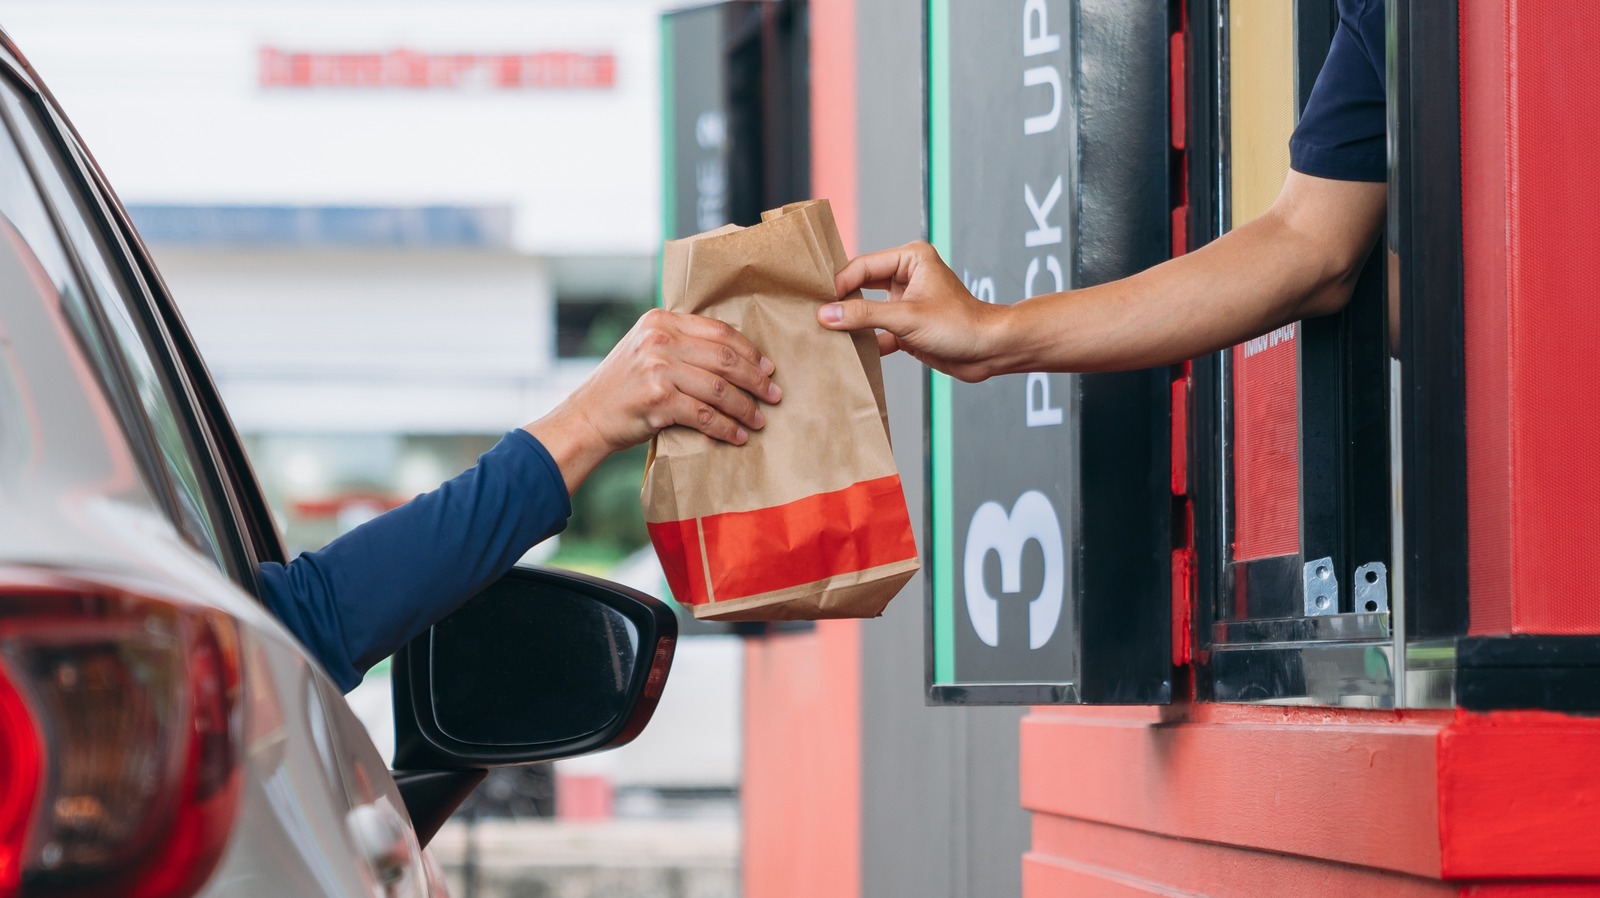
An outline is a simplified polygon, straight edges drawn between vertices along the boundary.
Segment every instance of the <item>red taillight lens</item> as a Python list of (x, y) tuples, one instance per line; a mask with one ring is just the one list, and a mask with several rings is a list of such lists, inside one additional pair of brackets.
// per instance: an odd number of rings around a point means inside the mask
[[(0, 726), (8, 747), (27, 745), (29, 731), (43, 752), (32, 768), (0, 768), (7, 797), (0, 802), (0, 871), (9, 856), (18, 874), (8, 880), (0, 876), (0, 895), (44, 896), (94, 894), (144, 896), (186, 894), (208, 875), (226, 843), (237, 803), (240, 690), (237, 631), (232, 619), (213, 610), (136, 594), (101, 583), (32, 580), (23, 584), (15, 571), (0, 571)], [(12, 794), (32, 796), (16, 827), (7, 827)], [(21, 714), (8, 726), (7, 694)]]
[(31, 711), (23, 697), (4, 675), (0, 675), (0, 896), (13, 896), (19, 887), (22, 873), (22, 850), (30, 820), (37, 802), (44, 747), (42, 738), (34, 726)]

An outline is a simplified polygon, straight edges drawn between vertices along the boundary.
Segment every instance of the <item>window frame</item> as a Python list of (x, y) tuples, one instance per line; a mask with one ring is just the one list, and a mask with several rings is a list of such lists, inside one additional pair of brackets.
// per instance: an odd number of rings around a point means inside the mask
[(1399, 331), (1391, 336), (1392, 381), (1399, 496), (1391, 587), (1395, 595), (1397, 641), (1405, 647), (1404, 663), (1396, 666), (1397, 688), (1403, 706), (1450, 706), (1456, 690), (1457, 638), (1467, 634), (1470, 621), (1467, 487), (1465, 326), (1461, 144), (1460, 22), (1459, 4), (1414, 0), (1387, 0), (1387, 50), (1390, 159), (1389, 206), (1384, 249), (1390, 272), (1386, 312)]
[[(1459, 84), (1455, 77), (1457, 14), (1452, 4), (1388, 0), (1389, 212), (1384, 241), (1368, 260), (1349, 308), (1337, 315), (1303, 323), (1299, 361), (1301, 554), (1293, 570), (1276, 578), (1295, 588), (1294, 620), (1224, 621), (1240, 566), (1231, 561), (1232, 482), (1227, 351), (1195, 360), (1188, 483), (1195, 509), (1197, 690), (1200, 699), (1419, 707), (1449, 705), (1454, 636), (1465, 632), (1466, 592), (1464, 388), (1461, 318)], [(1229, 223), (1227, 0), (1188, 0), (1191, 143), (1189, 161), (1191, 249), (1224, 233)], [(1296, 0), (1296, 95), (1303, 108), (1337, 23), (1333, 0)], [(1333, 556), (1341, 584), (1341, 615), (1300, 617), (1301, 562)], [(1385, 656), (1375, 680), (1346, 693), (1310, 689), (1305, 675), (1318, 651), (1331, 663), (1376, 663), (1372, 649)], [(1389, 613), (1366, 613), (1353, 606), (1355, 569), (1376, 559), (1387, 564)]]

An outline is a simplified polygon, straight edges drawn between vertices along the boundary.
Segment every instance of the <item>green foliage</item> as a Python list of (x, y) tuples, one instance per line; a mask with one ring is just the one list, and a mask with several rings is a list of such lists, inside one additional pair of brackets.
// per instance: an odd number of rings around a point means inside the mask
[(612, 456), (602, 463), (586, 481), (573, 499), (574, 512), (567, 529), (562, 535), (561, 557), (594, 556), (597, 561), (606, 556), (615, 561), (649, 542), (639, 501), (647, 446), (638, 446)]

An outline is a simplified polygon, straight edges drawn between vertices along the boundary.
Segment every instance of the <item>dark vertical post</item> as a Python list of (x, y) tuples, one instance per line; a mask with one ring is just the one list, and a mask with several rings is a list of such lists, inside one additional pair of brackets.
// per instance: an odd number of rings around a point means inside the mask
[[(1223, 352), (1202, 356), (1193, 361), (1188, 456), (1188, 490), (1193, 504), (1196, 600), (1192, 637), (1197, 648), (1209, 644), (1212, 624), (1227, 593), (1222, 582), (1229, 561), (1225, 511), (1227, 500), (1221, 475), (1227, 460), (1223, 454)], [(1187, 0), (1186, 68), (1188, 75), (1186, 146), (1189, 218), (1188, 222), (1189, 250), (1196, 249), (1221, 235), (1224, 220), (1221, 171), (1223, 163), (1221, 130), (1226, 120), (1221, 108), (1221, 0)], [(1210, 676), (1196, 675), (1197, 698), (1209, 699)]]
[(1386, 245), (1394, 275), (1388, 296), (1392, 349), (1400, 365), (1404, 585), (1407, 632), (1412, 639), (1464, 635), (1468, 624), (1465, 393), (1460, 124), (1459, 23), (1457, 4), (1418, 0), (1389, 0), (1390, 57), (1388, 78), (1391, 154), (1389, 215)]

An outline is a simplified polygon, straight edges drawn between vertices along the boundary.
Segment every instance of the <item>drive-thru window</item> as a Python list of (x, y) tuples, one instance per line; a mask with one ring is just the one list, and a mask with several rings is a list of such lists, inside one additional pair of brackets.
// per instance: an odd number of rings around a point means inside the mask
[[(1600, 883), (1600, 857), (1576, 834), (1599, 823), (1600, 783), (1591, 773), (1600, 734), (1600, 614), (1586, 597), (1600, 523), (1599, 420), (1582, 387), (1597, 371), (1580, 335), (1593, 318), (1586, 263), (1597, 235), (1588, 212), (1597, 199), (1576, 122), (1600, 105), (1593, 46), (1600, 24), (1572, 10), (1526, 0), (1386, 0), (1388, 203), (1383, 235), (1339, 314), (1295, 322), (1226, 350), (1171, 367), (1114, 374), (1017, 374), (968, 385), (933, 372), (890, 390), (890, 418), (921, 419), (925, 560), (919, 614), (752, 640), (751, 657), (790, 673), (840, 646), (856, 666), (824, 680), (832, 702), (846, 702), (844, 746), (827, 745), (826, 764), (769, 774), (852, 782), (841, 794), (749, 788), (747, 883), (810, 882), (781, 859), (774, 819), (893, 819), (886, 807), (924, 808), (923, 790), (945, 797), (957, 821), (1019, 803), (1032, 828), (1022, 836), (1021, 894), (1284, 895), (1284, 881), (1311, 882), (1306, 894), (1499, 894), (1529, 880), (1566, 880), (1573, 895)], [(810, 0), (812, 22), (854, 23), (843, 32), (810, 30), (812, 128), (839, 113), (858, 117), (826, 143), (813, 140), (810, 188), (866, 222), (899, 196), (878, 180), (909, 163), (859, 108), (882, 113), (884, 94), (923, 98), (921, 205), (901, 219), (914, 220), (978, 299), (998, 303), (1108, 282), (1201, 246), (1264, 212), (1288, 173), (1288, 142), (1339, 24), (1336, 0)], [(949, 876), (917, 894), (996, 894), (975, 872), (987, 850), (1006, 850), (969, 831), (909, 820)], [(985, 705), (1023, 705), (1014, 792), (966, 752)], [(782, 709), (822, 706), (750, 677), (751, 740), (783, 728)], [(921, 65), (888, 79), (869, 57), (921, 27)], [(835, 882), (877, 883), (879, 833), (841, 836), (860, 853)], [(886, 723), (851, 710), (907, 699), (906, 678), (939, 718), (909, 714)], [(851, 779), (886, 754), (918, 775), (889, 783)], [(914, 628), (922, 669), (874, 652)]]

